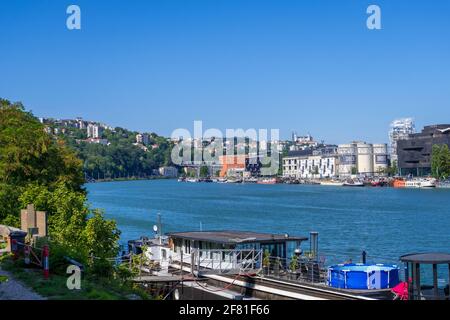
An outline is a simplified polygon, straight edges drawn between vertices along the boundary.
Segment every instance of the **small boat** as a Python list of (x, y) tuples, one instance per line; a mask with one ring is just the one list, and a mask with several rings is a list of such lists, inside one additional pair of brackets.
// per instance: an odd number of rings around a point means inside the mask
[(227, 183), (227, 179), (225, 178), (220, 178), (216, 180), (216, 183)]
[(387, 185), (387, 181), (385, 179), (381, 178), (382, 179), (376, 179), (371, 181), (370, 184), (371, 186), (376, 187), (382, 187)]
[(178, 182), (185, 182), (186, 180), (187, 179), (183, 177), (179, 177), (181, 178), (178, 178)]
[(405, 183), (405, 187), (408, 188), (435, 188), (437, 184), (435, 179), (410, 179), (412, 180), (407, 180)]
[(225, 182), (228, 183), (242, 183), (242, 180), (238, 179), (229, 179)]
[(344, 184), (344, 182), (335, 180), (324, 180), (326, 181), (322, 181), (321, 180), (320, 185), (331, 186), (343, 186)]
[(192, 183), (195, 183), (199, 182), (199, 179), (195, 178), (188, 178), (184, 181)]
[(275, 184), (277, 183), (277, 179), (275, 178), (266, 178), (264, 179), (258, 180), (257, 184)]
[(450, 188), (450, 180), (442, 180), (438, 182), (436, 186), (438, 188)]
[(350, 179), (346, 180), (343, 184), (343, 186), (358, 187), (363, 187), (365, 186), (364, 183), (358, 180), (353, 179)]
[(406, 182), (405, 180), (400, 178), (395, 178), (397, 179), (394, 179), (393, 183), (393, 187), (396, 188), (405, 188)]

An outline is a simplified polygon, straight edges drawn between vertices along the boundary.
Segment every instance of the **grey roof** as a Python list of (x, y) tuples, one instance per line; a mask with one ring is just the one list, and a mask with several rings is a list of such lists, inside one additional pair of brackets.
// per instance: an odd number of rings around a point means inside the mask
[(306, 150), (288, 151), (288, 153), (287, 157), (299, 157), (308, 156), (312, 155), (313, 152), (312, 149), (306, 149)]
[(413, 262), (427, 264), (445, 264), (449, 263), (450, 265), (450, 254), (446, 253), (435, 253), (431, 252), (433, 253), (416, 253), (404, 255), (399, 258), (403, 262)]
[(5, 236), (26, 236), (27, 234), (28, 233), (20, 229), (4, 225), (0, 225), (0, 235)]
[(204, 241), (226, 244), (251, 243), (279, 241), (292, 240), (303, 241), (309, 239), (306, 237), (293, 237), (282, 234), (260, 233), (248, 231), (232, 231), (226, 230), (224, 231), (198, 231), (182, 232), (168, 233), (168, 236), (174, 238), (179, 238), (191, 240)]

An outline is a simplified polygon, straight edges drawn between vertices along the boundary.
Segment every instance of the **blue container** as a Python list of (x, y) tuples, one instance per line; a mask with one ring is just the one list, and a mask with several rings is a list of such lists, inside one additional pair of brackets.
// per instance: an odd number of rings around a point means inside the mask
[(361, 290), (382, 289), (392, 288), (399, 283), (399, 270), (398, 266), (394, 265), (378, 264), (374, 265), (360, 264), (340, 264), (328, 268), (328, 279), (327, 283), (330, 287), (345, 289), (357, 289)]

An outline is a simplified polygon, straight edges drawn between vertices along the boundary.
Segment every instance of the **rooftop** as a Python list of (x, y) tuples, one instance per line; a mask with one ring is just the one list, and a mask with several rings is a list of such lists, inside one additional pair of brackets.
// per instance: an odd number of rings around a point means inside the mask
[(304, 149), (306, 150), (289, 151), (287, 157), (301, 157), (308, 156), (312, 155), (313, 152), (312, 149)]
[(0, 235), (3, 236), (14, 236), (21, 235), (26, 236), (27, 232), (24, 231), (20, 229), (4, 225), (0, 225)]
[(445, 264), (449, 263), (450, 265), (450, 254), (446, 253), (412, 253), (414, 254), (409, 254), (401, 256), (400, 259), (403, 262), (411, 262), (427, 264)]
[(309, 239), (306, 237), (292, 237), (286, 234), (259, 233), (247, 231), (230, 231), (226, 230), (224, 231), (204, 231), (182, 232), (168, 233), (168, 237), (179, 238), (201, 241), (207, 241), (211, 242), (227, 244), (248, 243), (263, 242), (280, 241), (290, 240), (297, 241), (304, 241)]

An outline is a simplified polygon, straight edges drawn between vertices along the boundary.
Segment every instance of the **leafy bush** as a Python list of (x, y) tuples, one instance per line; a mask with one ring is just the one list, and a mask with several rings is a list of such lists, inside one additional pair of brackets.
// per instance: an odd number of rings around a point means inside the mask
[(84, 180), (81, 160), (77, 158), (73, 150), (69, 149), (61, 139), (54, 139), (45, 132), (44, 127), (30, 112), (26, 112), (20, 103), (11, 103), (6, 100), (0, 99), (0, 222), (15, 226), (19, 225), (20, 210), (32, 202), (37, 210), (46, 211), (48, 215), (49, 244), (51, 252), (50, 257), (52, 268), (58, 272), (64, 272), (65, 260), (65, 255), (89, 266), (90, 270), (102, 276), (110, 276), (113, 271), (113, 261), (107, 259), (116, 255), (118, 247), (117, 242), (120, 234), (114, 221), (106, 220), (100, 211), (90, 209), (87, 204), (86, 192), (83, 188)]

